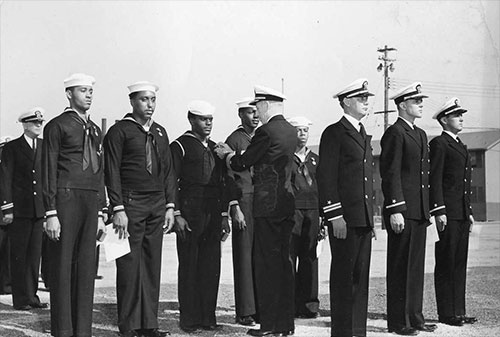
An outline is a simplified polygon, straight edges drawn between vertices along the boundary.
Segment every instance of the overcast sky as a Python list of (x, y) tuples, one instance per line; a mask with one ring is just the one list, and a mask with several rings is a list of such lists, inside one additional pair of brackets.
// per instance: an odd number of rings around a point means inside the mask
[[(343, 115), (332, 95), (357, 78), (368, 78), (370, 90), (377, 94), (372, 100), (374, 112), (383, 109), (383, 76), (376, 69), (379, 63), (377, 49), (386, 45), (397, 48), (391, 55), (396, 59), (390, 85), (395, 88), (420, 80), (431, 99), (425, 100), (424, 117), (416, 123), (432, 135), (441, 131), (431, 116), (447, 98), (458, 96), (469, 111), (465, 116), (467, 131), (500, 127), (500, 82), (499, 40), (500, 7), (498, 1), (209, 1), (139, 1), (0, 1), (0, 135), (20, 136), (22, 128), (16, 121), (19, 114), (35, 106), (45, 107), (48, 120), (61, 113), (67, 104), (62, 80), (74, 72), (88, 73), (96, 78), (91, 116), (99, 125), (102, 118), (108, 118), (108, 126), (130, 110), (127, 85), (140, 80), (152, 81), (160, 86), (154, 119), (165, 126), (172, 141), (190, 127), (186, 117), (186, 106), (191, 99), (205, 99), (216, 107), (212, 139), (223, 140), (239, 123), (234, 102), (243, 97), (253, 95), (253, 84), (259, 84), (281, 90), (283, 77), (286, 97), (285, 112), (287, 117), (303, 115), (312, 120), (310, 144), (317, 144), (322, 131)], [(383, 129), (383, 116), (371, 113), (364, 121), (368, 132), (380, 139)], [(396, 108), (391, 100), (389, 109)], [(390, 122), (397, 116), (391, 113)]]

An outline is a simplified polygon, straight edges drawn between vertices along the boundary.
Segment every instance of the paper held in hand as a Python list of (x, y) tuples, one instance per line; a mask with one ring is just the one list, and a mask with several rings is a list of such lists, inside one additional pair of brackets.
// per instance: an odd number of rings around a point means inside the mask
[(114, 231), (112, 223), (106, 226), (106, 235), (103, 242), (97, 242), (104, 247), (105, 252), (105, 256), (106, 262), (110, 262), (127, 254), (131, 252), (128, 238), (124, 239), (119, 239), (119, 234)]

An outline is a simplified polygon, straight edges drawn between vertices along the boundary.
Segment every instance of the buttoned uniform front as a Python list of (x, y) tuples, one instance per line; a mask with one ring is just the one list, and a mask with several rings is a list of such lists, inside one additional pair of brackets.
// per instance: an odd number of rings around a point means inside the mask
[[(91, 337), (92, 313), (95, 272), (95, 253), (98, 213), (105, 206), (102, 155), (102, 135), (99, 127), (89, 119), (84, 121), (75, 110), (67, 108), (64, 112), (47, 123), (44, 129), (42, 151), (42, 183), (43, 199), (47, 217), (57, 216), (61, 225), (60, 240), (49, 242), (49, 258), (51, 265), (49, 276), (51, 311), (51, 334), (56, 337)], [(84, 145), (86, 141), (90, 146), (95, 162), (84, 169)]]
[[(167, 132), (162, 126), (151, 120), (147, 130), (135, 120), (132, 114), (128, 114), (110, 128), (104, 139), (105, 161), (105, 177), (110, 203), (114, 212), (124, 211), (128, 218), (128, 226), (130, 253), (116, 260), (117, 280), (118, 327), (121, 332), (144, 329), (158, 329), (158, 312), (160, 284), (163, 231), (166, 209), (174, 207), (177, 188)], [(149, 173), (147, 156), (148, 136), (151, 140), (151, 173)]]
[[(425, 252), (426, 228), (429, 224), (429, 157), (426, 132), (416, 126), (412, 127), (400, 117), (397, 121), (386, 130), (381, 140), (380, 172), (382, 180), (382, 189), (384, 197), (383, 213), (385, 226), (388, 234), (387, 269), (387, 310), (389, 330), (397, 330), (407, 327), (418, 327), (424, 324), (422, 309)], [(403, 233), (396, 234), (391, 227), (389, 218), (391, 214), (402, 213), (405, 223)]]
[(292, 184), (295, 196), (295, 213), (294, 217), (295, 223), (291, 237), (291, 256), (295, 272), (295, 312), (296, 316), (314, 317), (318, 312), (319, 308), (318, 289), (318, 257), (316, 251), (320, 226), (318, 204), (318, 189), (316, 177), (316, 169), (319, 162), (319, 156), (306, 147), (305, 156), (302, 160), (296, 153), (294, 157), (292, 168)]
[[(373, 222), (373, 162), (371, 142), (371, 136), (364, 136), (343, 116), (338, 122), (327, 127), (321, 136), (319, 153), (320, 161), (317, 172), (319, 196), (319, 206), (321, 213), (328, 225), (332, 259), (332, 263), (330, 271), (330, 293), (332, 336), (366, 336), (369, 271)], [(338, 239), (334, 237), (332, 227), (330, 222), (342, 216), (347, 226), (347, 239)]]
[(244, 153), (238, 152), (233, 156), (228, 158), (230, 166), (234, 171), (243, 171), (253, 167), (253, 176), (254, 194), (253, 209), (255, 221), (254, 256), (258, 310), (260, 317), (260, 331), (286, 332), (294, 330), (294, 291), (293, 268), (290, 258), (290, 237), (294, 222), (293, 216), (295, 207), (295, 203), (291, 181), (292, 162), (297, 142), (297, 130), (288, 123), (282, 115), (278, 114), (273, 117), (265, 124), (258, 128), (247, 149)]
[(178, 293), (180, 316), (180, 326), (184, 329), (209, 328), (217, 325), (215, 314), (220, 275), (222, 213), (227, 213), (229, 202), (238, 200), (240, 196), (237, 192), (236, 187), (227, 174), (224, 162), (215, 154), (214, 149), (216, 145), (211, 139), (205, 146), (191, 131), (187, 131), (174, 141), (170, 145), (176, 175), (179, 187), (178, 197), (176, 203), (176, 215), (180, 214), (187, 222), (191, 230), (184, 241), (177, 235), (177, 248), (179, 264), (178, 277)]
[(469, 232), (469, 218), (472, 213), (470, 198), (471, 194), (471, 162), (467, 147), (444, 131), (440, 136), (433, 138), (430, 143), (430, 198), (431, 216), (446, 215), (447, 219), (447, 225), (443, 231), (438, 231), (439, 240), (435, 245), (435, 258), (436, 262), (434, 274), (434, 278), (438, 315), (442, 318), (466, 316), (465, 295)]
[(41, 164), (42, 140), (37, 138), (34, 140), (36, 149), (32, 149), (33, 139), (29, 145), (26, 136), (22, 136), (8, 143), (4, 146), (0, 168), (0, 191), (2, 203), (1, 209), (4, 214), (13, 214), (15, 220), (7, 227), (10, 240), (10, 247), (13, 306), (16, 308), (32, 304), (37, 305), (41, 303), (37, 295), (40, 260), (41, 255), (44, 208), (42, 199)]
[[(241, 230), (233, 224), (231, 237), (232, 237), (233, 271), (234, 275), (235, 309), (237, 317), (243, 317), (257, 314), (256, 294), (255, 288), (253, 258), (252, 257), (254, 238), (253, 196), (253, 189), (251, 171), (249, 169), (239, 172), (232, 172), (235, 182), (242, 195), (238, 202), (245, 218), (246, 229)], [(226, 144), (230, 146), (232, 150), (242, 152), (246, 150), (250, 143), (252, 136), (247, 133), (243, 126), (239, 126), (236, 130), (231, 133), (226, 140)]]

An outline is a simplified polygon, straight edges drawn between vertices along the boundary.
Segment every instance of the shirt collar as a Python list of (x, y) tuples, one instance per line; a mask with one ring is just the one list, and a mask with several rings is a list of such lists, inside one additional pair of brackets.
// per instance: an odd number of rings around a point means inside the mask
[(444, 133), (446, 133), (456, 141), (458, 142), (457, 135), (456, 135), (453, 133), (447, 130), (443, 130)]
[(131, 113), (129, 113), (124, 116), (123, 120), (126, 120), (131, 121), (139, 125), (140, 126), (147, 132), (150, 130), (151, 126), (154, 122), (152, 118), (145, 124), (143, 125), (136, 121), (133, 117)]
[(414, 129), (414, 124), (411, 123), (411, 122), (400, 116), (397, 117), (399, 118), (405, 122), (413, 129)]
[(350, 115), (346, 114), (344, 114), (344, 117), (352, 124), (355, 129), (359, 132), (360, 128), (360, 124), (359, 126), (360, 121), (359, 121)]
[[(33, 141), (34, 139), (29, 137), (25, 134), (23, 134), (24, 137), (26, 141), (30, 147), (31, 148), (33, 149)], [(35, 140), (36, 142), (36, 137)]]

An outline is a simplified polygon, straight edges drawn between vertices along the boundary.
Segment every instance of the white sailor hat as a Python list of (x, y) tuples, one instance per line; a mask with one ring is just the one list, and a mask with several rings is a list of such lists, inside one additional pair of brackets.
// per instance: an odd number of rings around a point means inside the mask
[(453, 97), (444, 103), (438, 111), (434, 114), (432, 118), (434, 119), (438, 119), (445, 116), (455, 113), (464, 113), (468, 111), (460, 106), (460, 101), (457, 97)]
[(253, 98), (249, 97), (245, 97), (236, 102), (236, 104), (238, 107), (238, 109), (245, 108), (251, 108), (255, 109), (255, 106), (251, 104), (250, 104), (253, 100)]
[(213, 116), (215, 109), (216, 108), (209, 103), (205, 101), (201, 100), (193, 100), (195, 101), (191, 101), (188, 105), (188, 112), (198, 116)]
[(368, 87), (368, 83), (367, 79), (363, 78), (356, 80), (343, 89), (332, 97), (341, 100), (345, 98), (349, 98), (363, 96), (374, 96), (374, 94), (369, 92)]
[(288, 119), (287, 119), (290, 124), (295, 127), (299, 127), (304, 126), (308, 127), (313, 124), (312, 123), (308, 118), (302, 116), (298, 116), (296, 117), (292, 117)]
[(18, 122), (24, 123), (37, 121), (42, 122), (44, 121), (43, 115), (45, 112), (44, 108), (38, 107), (34, 107), (28, 111), (21, 114), (18, 118)]
[(258, 85), (254, 85), (254, 92), (255, 96), (254, 99), (249, 103), (252, 105), (256, 105), (257, 102), (262, 101), (274, 101), (281, 102), (286, 99), (286, 96), (285, 96), (280, 92), (271, 88), (266, 87)]
[(419, 82), (415, 82), (413, 83), (400, 89), (394, 93), (394, 94), (389, 98), (394, 100), (396, 104), (398, 104), (402, 102), (410, 99), (427, 98), (429, 97), (425, 95), (421, 92), (421, 83)]
[(129, 91), (129, 95), (135, 92), (146, 91), (156, 92), (160, 89), (159, 88), (158, 86), (152, 83), (145, 81), (140, 81), (135, 83), (128, 86)]
[(64, 86), (66, 89), (71, 87), (80, 86), (93, 86), (96, 82), (94, 77), (81, 73), (77, 73), (73, 74), (64, 80)]

